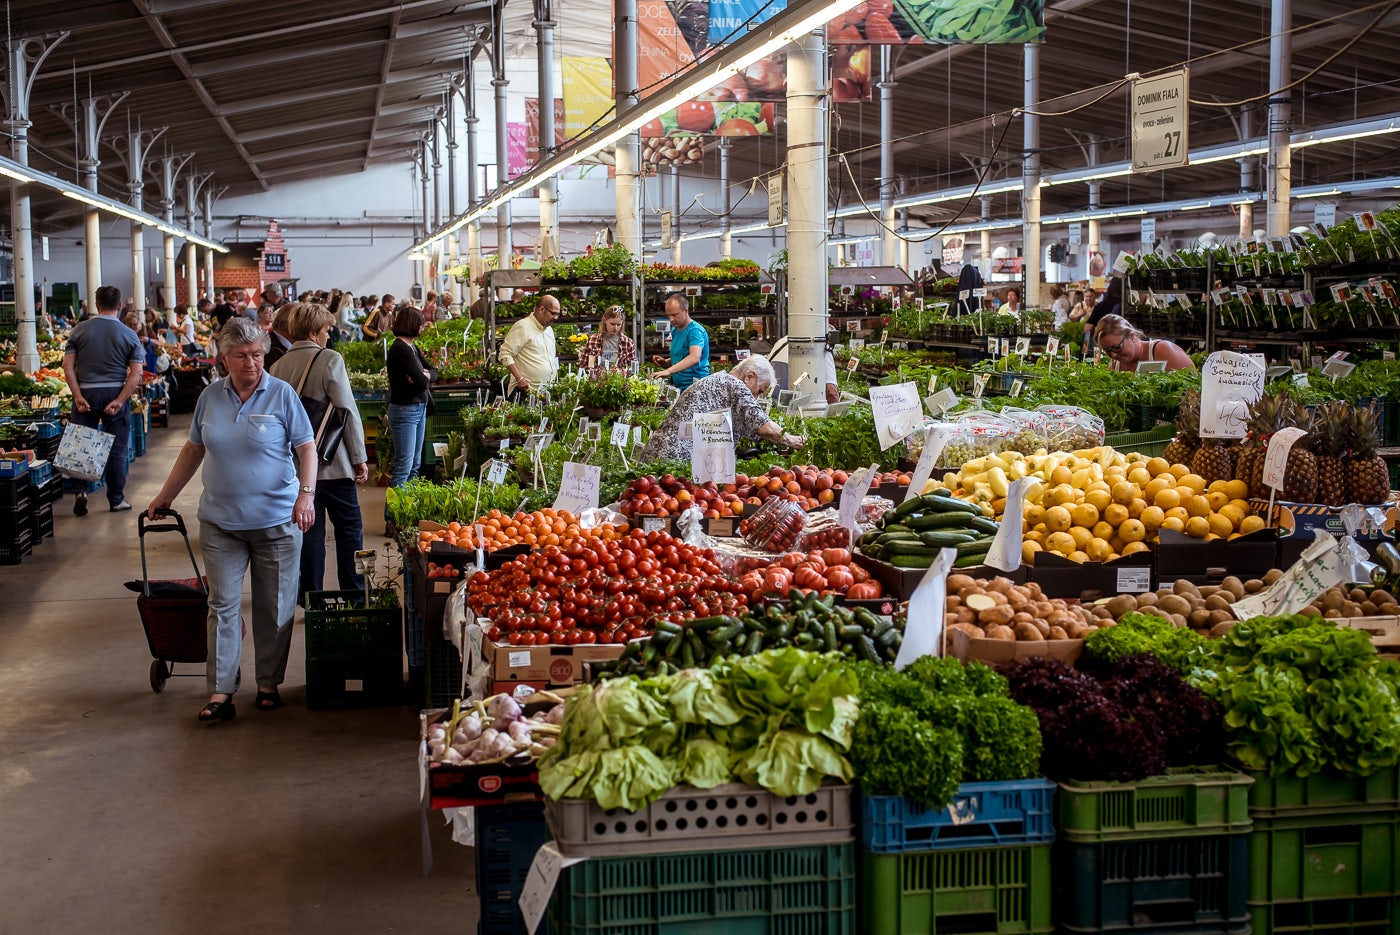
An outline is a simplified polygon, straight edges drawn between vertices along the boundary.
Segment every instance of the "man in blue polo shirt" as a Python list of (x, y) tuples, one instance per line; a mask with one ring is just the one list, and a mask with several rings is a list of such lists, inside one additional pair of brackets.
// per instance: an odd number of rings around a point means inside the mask
[[(100, 286), (95, 293), (98, 315), (79, 321), (69, 336), (63, 360), (64, 374), (73, 399), (72, 422), (115, 436), (103, 476), (111, 512), (130, 511), (131, 505), (123, 498), (127, 474), (127, 450), (131, 428), (130, 397), (140, 383), (144, 366), (144, 355), (138, 335), (120, 320), (121, 292), (115, 286)], [(81, 516), (87, 513), (87, 494), (79, 493), (75, 499), (74, 514)]]
[[(681, 390), (688, 388), (692, 383), (710, 374), (708, 333), (704, 327), (690, 317), (687, 299), (682, 293), (675, 293), (668, 297), (665, 304), (666, 313), (671, 326), (670, 366), (659, 372), (657, 376), (669, 378), (672, 385)], [(665, 359), (658, 356), (655, 361), (662, 364)]]

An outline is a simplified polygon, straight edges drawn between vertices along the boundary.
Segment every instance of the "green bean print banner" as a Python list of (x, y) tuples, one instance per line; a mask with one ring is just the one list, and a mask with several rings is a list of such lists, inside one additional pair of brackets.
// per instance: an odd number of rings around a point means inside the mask
[(895, 10), (917, 37), (930, 44), (1019, 44), (1041, 42), (1044, 37), (1044, 0), (894, 0)]

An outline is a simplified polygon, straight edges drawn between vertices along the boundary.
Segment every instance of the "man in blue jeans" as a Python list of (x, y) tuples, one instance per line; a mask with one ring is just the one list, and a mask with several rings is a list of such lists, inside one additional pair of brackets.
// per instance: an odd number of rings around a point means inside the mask
[[(96, 291), (97, 315), (79, 322), (70, 333), (63, 362), (65, 377), (73, 399), (72, 422), (90, 428), (99, 428), (115, 437), (104, 473), (110, 512), (130, 511), (131, 505), (123, 498), (127, 474), (127, 451), (131, 427), (130, 397), (141, 381), (144, 362), (140, 341), (135, 332), (120, 321), (121, 293), (115, 286), (101, 286)], [(81, 516), (87, 513), (87, 494), (79, 493), (75, 499), (74, 514)]]

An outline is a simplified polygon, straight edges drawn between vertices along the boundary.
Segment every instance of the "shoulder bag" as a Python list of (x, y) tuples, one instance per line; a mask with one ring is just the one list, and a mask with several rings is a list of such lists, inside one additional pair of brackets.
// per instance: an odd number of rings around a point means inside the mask
[(346, 410), (331, 404), (328, 399), (314, 399), (303, 394), (303, 387), (316, 360), (326, 350), (322, 348), (316, 352), (308, 362), (296, 386), (296, 391), (313, 427), (316, 449), (320, 464), (331, 463), (342, 442), (347, 416)]

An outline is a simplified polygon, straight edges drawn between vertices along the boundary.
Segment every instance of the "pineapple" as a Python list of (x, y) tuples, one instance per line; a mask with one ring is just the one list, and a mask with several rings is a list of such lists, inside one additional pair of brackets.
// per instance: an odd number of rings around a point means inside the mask
[(1378, 414), (1373, 407), (1353, 409), (1349, 421), (1348, 441), (1351, 449), (1351, 457), (1346, 463), (1347, 487), (1349, 502), (1372, 505), (1385, 503), (1389, 497), (1390, 487), (1388, 466), (1383, 458), (1377, 454)]
[[(1311, 449), (1314, 445), (1314, 438), (1310, 434), (1297, 440), (1290, 450), (1285, 468), (1284, 487), (1280, 494), (1281, 498), (1287, 501), (1302, 503), (1316, 503), (1319, 473), (1316, 455)], [(1286, 418), (1289, 423), (1311, 433), (1315, 425), (1313, 415), (1295, 401), (1289, 400)]]
[(1200, 445), (1199, 429), (1200, 419), (1200, 395), (1198, 390), (1187, 390), (1182, 396), (1175, 422), (1177, 433), (1173, 441), (1168, 444), (1162, 456), (1170, 464), (1181, 464), (1190, 466)]
[(1249, 485), (1249, 497), (1268, 500), (1269, 492), (1263, 481), (1263, 469), (1268, 444), (1274, 432), (1285, 426), (1291, 402), (1281, 394), (1262, 395), (1249, 409), (1248, 430), (1248, 447), (1237, 464), (1236, 477)]
[(1345, 457), (1348, 441), (1348, 426), (1350, 407), (1345, 402), (1335, 401), (1324, 405), (1314, 423), (1315, 439), (1314, 449), (1318, 464), (1318, 479), (1317, 502), (1330, 506), (1340, 506), (1347, 502), (1347, 491)]
[(1225, 442), (1217, 440), (1202, 440), (1200, 446), (1188, 465), (1192, 473), (1201, 476), (1208, 484), (1220, 480), (1229, 480), (1234, 478), (1235, 465), (1231, 446), (1227, 446)]

